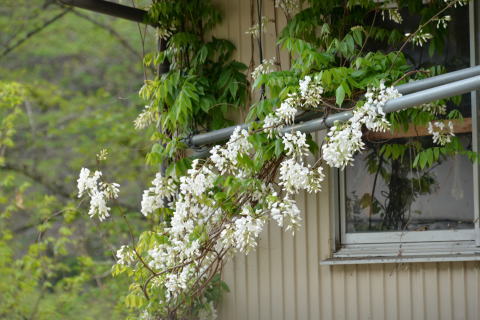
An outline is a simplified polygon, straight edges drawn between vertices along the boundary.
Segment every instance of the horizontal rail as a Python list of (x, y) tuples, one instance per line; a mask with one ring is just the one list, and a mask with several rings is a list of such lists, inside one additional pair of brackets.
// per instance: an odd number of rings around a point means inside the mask
[[(465, 93), (480, 88), (477, 82), (480, 75), (480, 66), (476, 66), (428, 78), (400, 85), (395, 88), (401, 93), (406, 95), (388, 102), (384, 108), (385, 112), (391, 112), (417, 105)], [(323, 129), (332, 125), (336, 121), (346, 121), (352, 116), (352, 112), (348, 111), (331, 115), (325, 119), (321, 118), (308, 121), (289, 127), (284, 128), (283, 131), (286, 132), (293, 130), (298, 130), (306, 132), (311, 132)], [(192, 136), (188, 142), (190, 146), (197, 147), (208, 144), (213, 144), (228, 139), (236, 127), (240, 126), (244, 129), (248, 128), (248, 124), (241, 124)], [(318, 127), (321, 122), (324, 126)]]
[(140, 23), (149, 24), (146, 18), (148, 13), (147, 11), (140, 9), (111, 2), (107, 1), (99, 0), (56, 0), (60, 3), (66, 5), (80, 8), (116, 17), (121, 18)]
[[(389, 113), (441, 99), (463, 94), (480, 88), (480, 76), (474, 76), (474, 77), (435, 87), (396, 98), (388, 101), (383, 108), (385, 113)], [(316, 119), (292, 126), (286, 127), (282, 129), (282, 132), (299, 131), (309, 133), (327, 128), (331, 126), (337, 121), (343, 122), (348, 120), (353, 114), (351, 111), (333, 114), (325, 119)]]
[(438, 86), (465, 79), (470, 78), (474, 76), (480, 75), (480, 66), (475, 66), (443, 74), (420, 80), (410, 82), (400, 85), (396, 86), (397, 90), (404, 95)]

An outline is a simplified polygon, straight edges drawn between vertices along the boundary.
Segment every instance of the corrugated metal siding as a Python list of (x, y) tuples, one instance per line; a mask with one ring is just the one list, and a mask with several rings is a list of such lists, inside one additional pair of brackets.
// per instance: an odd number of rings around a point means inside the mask
[[(225, 267), (223, 276), (230, 288), (230, 293), (225, 295), (219, 309), (219, 320), (236, 320), (351, 319), (480, 319), (480, 265), (474, 262), (398, 264), (331, 266), (320, 266), (319, 261), (329, 256), (330, 226), (328, 185), (325, 185), (323, 193), (316, 195), (303, 194), (298, 197), (298, 204), (303, 213), (303, 225), (294, 238), (272, 224), (264, 230), (257, 250), (246, 256), (239, 255)], [(251, 39), (245, 32), (252, 25), (250, 0), (216, 0), (223, 12), (224, 24), (216, 30), (215, 36), (231, 39), (237, 46), (236, 59), (253, 66), (258, 64), (258, 48), (254, 54), (252, 62)], [(275, 56), (275, 27), (268, 23), (263, 57), (268, 58)], [(273, 1), (264, 1), (264, 16), (274, 19)], [(281, 62), (283, 67), (288, 67), (288, 56), (282, 53)], [(278, 11), (279, 27), (285, 23), (283, 15)]]

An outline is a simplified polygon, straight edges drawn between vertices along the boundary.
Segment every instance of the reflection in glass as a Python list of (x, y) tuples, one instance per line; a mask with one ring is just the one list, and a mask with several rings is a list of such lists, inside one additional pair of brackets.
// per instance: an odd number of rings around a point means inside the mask
[[(458, 155), (451, 157), (444, 157), (440, 163), (424, 170), (411, 168), (415, 155), (408, 151), (401, 157), (395, 160), (383, 158), (380, 149), (381, 144), (370, 144), (371, 148), (356, 156), (354, 166), (345, 169), (346, 189), (346, 232), (447, 230), (473, 228), (474, 215), (473, 210), (473, 167), (471, 161), (465, 156)], [(431, 143), (431, 137), (418, 137), (420, 138), (399, 139), (406, 143)], [(471, 133), (459, 136), (465, 147), (469, 147), (471, 142)]]

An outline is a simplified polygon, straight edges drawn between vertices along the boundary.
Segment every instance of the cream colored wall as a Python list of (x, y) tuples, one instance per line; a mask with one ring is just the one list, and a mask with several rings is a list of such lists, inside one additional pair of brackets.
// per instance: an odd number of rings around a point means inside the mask
[[(223, 276), (230, 288), (219, 307), (219, 320), (232, 320), (355, 319), (480, 319), (480, 264), (473, 262), (357, 265), (339, 266), (320, 266), (319, 261), (329, 256), (329, 234), (330, 216), (328, 184), (319, 195), (302, 194), (298, 199), (299, 206), (303, 213), (303, 225), (294, 238), (274, 225), (268, 226), (262, 234), (257, 251), (245, 256), (239, 255), (225, 267)], [(236, 58), (249, 65), (252, 59), (250, 37), (244, 33), (251, 25), (250, 0), (216, 0), (224, 15), (224, 24), (215, 32), (215, 36), (231, 39), (237, 46)], [(269, 58), (275, 55), (274, 41), (275, 37), (274, 27), (271, 22), (267, 27), (265, 57)], [(273, 19), (273, 0), (264, 0), (264, 14)], [(284, 67), (288, 65), (287, 56), (283, 55), (280, 60)], [(254, 65), (258, 65), (258, 55), (254, 54)], [(284, 23), (284, 19), (279, 18), (280, 26)]]

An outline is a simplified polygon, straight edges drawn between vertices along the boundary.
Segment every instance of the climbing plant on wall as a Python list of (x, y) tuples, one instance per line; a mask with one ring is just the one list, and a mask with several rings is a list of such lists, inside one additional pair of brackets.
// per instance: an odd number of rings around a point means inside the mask
[[(294, 232), (302, 222), (294, 196), (303, 191), (314, 193), (321, 192), (325, 167), (343, 168), (352, 164), (354, 155), (365, 148), (363, 130), (376, 132), (405, 128), (410, 124), (429, 126), (434, 144), (429, 146), (385, 144), (384, 158), (397, 158), (413, 150), (415, 157), (411, 167), (424, 169), (450, 154), (461, 153), (476, 158), (474, 153), (464, 149), (453, 132), (451, 120), (462, 118), (457, 110), (447, 112), (446, 99), (387, 115), (381, 110), (386, 102), (400, 96), (394, 85), (442, 73), (443, 69), (437, 66), (413, 67), (402, 51), (412, 46), (428, 46), (431, 55), (441, 49), (445, 32), (451, 19), (447, 12), (468, 2), (460, 0), (432, 1), (425, 5), (422, 1), (392, 1), (352, 0), (346, 1), (312, 0), (299, 3), (289, 0), (275, 0), (276, 7), (284, 12), (288, 21), (277, 42), (291, 57), (291, 68), (282, 71), (275, 60), (264, 59), (253, 71), (231, 58), (235, 48), (231, 42), (210, 36), (221, 19), (221, 14), (210, 1), (153, 1), (148, 18), (158, 25), (158, 34), (164, 50), (144, 56), (146, 67), (168, 65), (168, 70), (145, 82), (139, 93), (147, 105), (134, 124), (137, 129), (152, 128), (152, 148), (146, 159), (150, 165), (158, 167), (158, 172), (141, 199), (141, 213), (150, 221), (151, 228), (138, 235), (132, 233), (130, 242), (118, 249), (114, 275), (127, 274), (131, 281), (130, 292), (126, 299), (127, 305), (138, 310), (145, 319), (215, 318), (215, 304), (226, 287), (221, 280), (220, 274), (226, 261), (237, 253), (247, 254), (256, 247), (259, 235), (267, 222), (271, 220), (286, 231)], [(90, 198), (90, 217), (102, 221), (110, 217), (108, 202), (119, 197), (119, 185), (104, 179), (100, 171), (83, 168), (78, 179), (79, 195)], [(231, 124), (227, 116), (240, 108), (248, 108), (248, 129), (237, 128), (225, 144), (211, 146), (207, 157), (197, 157), (188, 150), (190, 137), (194, 134), (224, 127)], [(353, 117), (345, 123), (334, 123), (319, 147), (308, 133), (282, 130), (306, 111), (322, 117), (346, 110), (352, 111)], [(258, 20), (247, 32), (262, 45), (262, 33), (268, 21), (261, 16), (261, 1), (257, 1)], [(405, 34), (397, 30), (404, 14), (414, 12), (418, 17), (415, 29)]]

